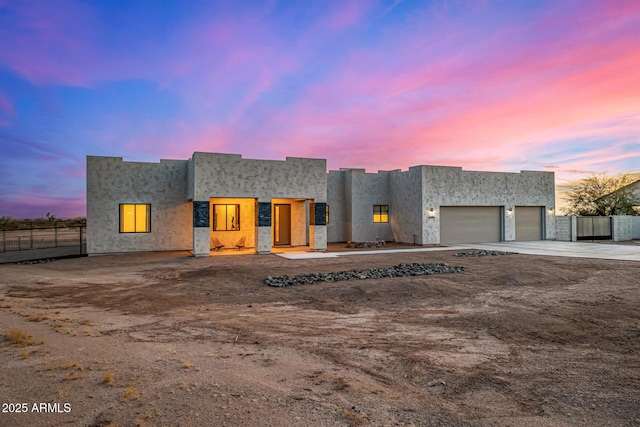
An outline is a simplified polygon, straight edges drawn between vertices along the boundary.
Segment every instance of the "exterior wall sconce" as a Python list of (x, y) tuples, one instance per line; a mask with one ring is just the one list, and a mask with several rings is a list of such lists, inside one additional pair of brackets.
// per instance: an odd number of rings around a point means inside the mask
[(435, 218), (436, 214), (434, 208), (432, 208), (428, 210), (427, 213), (428, 218)]
[(548, 210), (549, 215), (550, 214), (553, 214), (554, 212), (554, 207), (550, 207)]
[(509, 216), (513, 215), (513, 208), (508, 208), (506, 212), (507, 216)]

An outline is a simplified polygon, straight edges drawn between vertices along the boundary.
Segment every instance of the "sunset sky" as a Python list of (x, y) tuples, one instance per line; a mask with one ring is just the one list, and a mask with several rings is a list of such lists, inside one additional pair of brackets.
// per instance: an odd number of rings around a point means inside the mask
[(325, 1), (228, 1), (0, 0), (0, 216), (41, 217), (48, 211), (60, 217), (85, 216), (85, 159), (87, 155), (121, 156), (128, 160), (188, 159), (194, 151), (237, 153), (246, 158), (283, 159), (288, 156), (328, 158), (328, 168), (404, 169), (417, 164), (461, 166), (465, 169), (503, 171), (538, 170), (555, 171), (558, 186), (596, 172), (640, 172), (640, 0), (464, 1), (355, 0)]

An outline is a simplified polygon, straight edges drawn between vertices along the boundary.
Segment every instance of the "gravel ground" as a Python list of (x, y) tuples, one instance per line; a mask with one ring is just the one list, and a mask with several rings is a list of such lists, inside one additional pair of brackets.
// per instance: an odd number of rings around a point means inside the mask
[[(241, 255), (191, 259), (186, 253), (143, 254), (69, 259), (34, 265), (0, 265), (0, 393), (3, 405), (0, 426), (195, 426), (199, 425), (438, 426), (640, 426), (640, 263), (520, 255), (455, 257), (453, 251), (439, 251), (290, 261), (276, 256)], [(305, 275), (386, 268), (414, 264), (442, 263), (465, 268), (454, 274), (370, 278), (273, 288), (264, 284), (267, 276)]]

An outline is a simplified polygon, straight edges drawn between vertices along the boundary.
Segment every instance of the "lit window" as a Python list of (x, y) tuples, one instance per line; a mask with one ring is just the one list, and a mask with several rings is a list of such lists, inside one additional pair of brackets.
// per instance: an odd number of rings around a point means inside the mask
[(120, 233), (148, 233), (152, 230), (150, 228), (151, 217), (150, 213), (151, 209), (151, 204), (120, 204)]
[(236, 231), (240, 230), (240, 226), (239, 205), (234, 204), (230, 205), (213, 205), (213, 231)]
[(373, 208), (373, 222), (376, 223), (388, 223), (389, 221), (389, 206), (387, 205), (374, 205)]
[(326, 205), (326, 224), (330, 223), (329, 222), (329, 205)]

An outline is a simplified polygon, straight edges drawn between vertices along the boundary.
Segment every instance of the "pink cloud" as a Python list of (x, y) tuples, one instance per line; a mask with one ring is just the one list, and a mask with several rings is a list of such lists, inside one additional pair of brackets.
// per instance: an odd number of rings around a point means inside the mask
[(125, 151), (133, 156), (148, 155), (158, 156), (164, 159), (185, 159), (195, 152), (226, 152), (228, 143), (233, 140), (233, 128), (212, 125), (207, 127), (194, 127), (192, 123), (184, 121), (179, 121), (172, 124), (167, 128), (154, 128), (151, 123), (143, 133), (144, 137), (135, 138), (123, 142)]
[(0, 63), (36, 85), (65, 85), (86, 87), (107, 80), (156, 77), (165, 68), (160, 65), (167, 52), (158, 49), (153, 40), (131, 38), (108, 27), (96, 5), (77, 0), (61, 0), (54, 2), (43, 0), (26, 0), (18, 2), (8, 2), (0, 19), (0, 40), (9, 40), (11, 43), (0, 43)]
[[(331, 165), (340, 166), (345, 163), (378, 167), (405, 167), (411, 164), (445, 160), (458, 161), (454, 164), (474, 165), (479, 157), (486, 167), (503, 166), (525, 146), (540, 149), (562, 137), (567, 141), (571, 136), (570, 131), (606, 120), (614, 121), (637, 112), (640, 99), (640, 49), (640, 37), (624, 8), (639, 8), (630, 2), (624, 4), (621, 11), (596, 4), (580, 12), (589, 18), (590, 32), (589, 43), (584, 42), (584, 29), (579, 22), (565, 24), (566, 32), (549, 37), (542, 43), (510, 43), (508, 30), (484, 42), (481, 51), (475, 51), (479, 46), (471, 44), (470, 50), (451, 55), (445, 46), (427, 47), (428, 55), (421, 56), (424, 40), (407, 33), (388, 43), (398, 45), (400, 53), (389, 64), (376, 52), (358, 51), (341, 67), (343, 71), (308, 89), (305, 97), (290, 111), (273, 114), (271, 130), (279, 136), (271, 147), (277, 151), (294, 148), (299, 154), (323, 157), (332, 152)], [(440, 29), (435, 27), (432, 35), (438, 45)], [(599, 21), (602, 14), (619, 23)], [(542, 29), (548, 25), (544, 16), (538, 26)], [(502, 154), (493, 157), (481, 154), (491, 151)], [(636, 123), (626, 134), (640, 131)], [(463, 31), (455, 41), (472, 35)]]
[(57, 82), (87, 83), (86, 68), (89, 65), (85, 59), (93, 57), (88, 41), (92, 38), (92, 27), (96, 25), (91, 8), (81, 3), (71, 0), (63, 0), (55, 2), (29, 0), (24, 2), (6, 4), (4, 24), (0, 26), (0, 40), (11, 40), (11, 43), (3, 43), (0, 49), (0, 61), (7, 66), (31, 81), (43, 83)]

